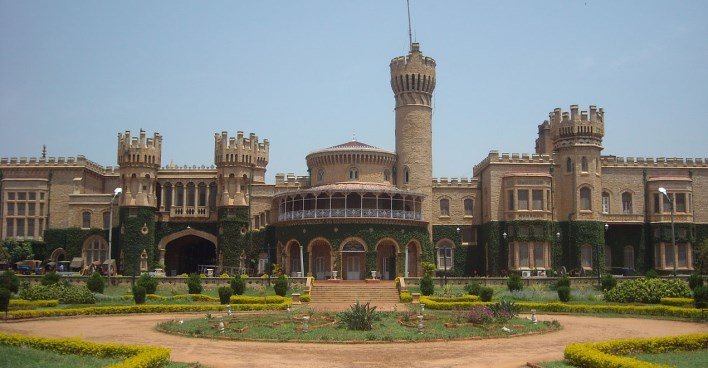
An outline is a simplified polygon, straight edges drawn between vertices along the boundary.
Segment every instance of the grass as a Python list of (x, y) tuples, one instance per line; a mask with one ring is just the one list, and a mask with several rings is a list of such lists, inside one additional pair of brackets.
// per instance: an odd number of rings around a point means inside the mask
[[(225, 332), (221, 333), (217, 330), (218, 318), (202, 318), (184, 321), (183, 325), (176, 321), (167, 322), (157, 326), (160, 331), (198, 337), (220, 337), (238, 340), (337, 342), (360, 341), (413, 341), (448, 340), (497, 337), (553, 330), (560, 326), (542, 323), (534, 324), (528, 320), (517, 318), (502, 324), (492, 324), (482, 327), (464, 323), (464, 317), (460, 312), (448, 311), (432, 311), (425, 314), (423, 335), (418, 333), (416, 317), (407, 312), (381, 312), (381, 319), (375, 322), (372, 331), (351, 331), (337, 326), (335, 313), (312, 313), (309, 323), (310, 327), (308, 332), (302, 332), (302, 316), (311, 312), (301, 309), (289, 316), (287, 312), (253, 315), (240, 314), (231, 319), (225, 317)], [(511, 329), (511, 333), (501, 330), (505, 326)]]
[[(646, 354), (632, 355), (633, 358), (644, 361), (679, 368), (699, 368), (708, 367), (708, 350), (704, 349), (703, 350), (653, 354)], [(543, 362), (538, 365), (545, 368), (574, 368), (575, 366), (569, 364), (564, 361)]]

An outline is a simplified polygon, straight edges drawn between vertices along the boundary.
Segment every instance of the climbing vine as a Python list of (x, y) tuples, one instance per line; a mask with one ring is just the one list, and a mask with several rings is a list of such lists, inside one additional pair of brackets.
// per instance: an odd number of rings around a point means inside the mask
[(146, 207), (126, 207), (120, 209), (120, 248), (123, 253), (123, 264), (122, 268), (125, 275), (139, 274), (140, 256), (143, 250), (147, 251), (149, 263), (154, 263), (155, 259), (155, 235), (155, 219), (154, 208)]

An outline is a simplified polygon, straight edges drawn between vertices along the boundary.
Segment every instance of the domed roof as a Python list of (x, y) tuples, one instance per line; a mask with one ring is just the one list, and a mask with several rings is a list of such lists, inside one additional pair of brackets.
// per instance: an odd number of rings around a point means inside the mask
[(356, 139), (352, 139), (352, 140), (344, 143), (323, 149), (312, 152), (307, 156), (319, 153), (335, 152), (348, 151), (359, 151), (378, 152), (382, 153), (393, 154), (394, 153), (362, 142), (357, 141)]

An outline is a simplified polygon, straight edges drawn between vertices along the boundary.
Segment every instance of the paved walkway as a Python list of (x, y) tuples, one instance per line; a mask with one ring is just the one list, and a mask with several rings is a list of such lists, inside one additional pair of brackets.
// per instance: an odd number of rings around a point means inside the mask
[[(186, 362), (198, 361), (208, 367), (447, 367), (519, 367), (529, 361), (536, 362), (562, 359), (564, 347), (569, 343), (604, 340), (629, 336), (646, 337), (708, 332), (708, 324), (673, 321), (629, 318), (613, 318), (555, 315), (551, 316), (539, 315), (540, 320), (558, 319), (564, 327), (561, 331), (541, 335), (481, 340), (414, 343), (357, 344), (269, 343), (214, 340), (176, 336), (156, 332), (153, 327), (160, 322), (178, 318), (174, 315), (151, 314), (147, 315), (119, 315), (37, 320), (0, 323), (0, 331), (52, 337), (80, 337), (91, 341), (148, 344), (164, 346), (172, 349), (172, 360)], [(191, 316), (203, 316), (202, 312)], [(191, 315), (179, 315), (180, 319)]]

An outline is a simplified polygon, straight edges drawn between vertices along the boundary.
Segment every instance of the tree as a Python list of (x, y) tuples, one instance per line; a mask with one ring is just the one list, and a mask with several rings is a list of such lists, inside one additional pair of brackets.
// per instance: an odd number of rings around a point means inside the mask
[(29, 259), (33, 259), (34, 255), (32, 248), (31, 243), (26, 241), (25, 242), (21, 242), (15, 239), (7, 239), (2, 242), (3, 253), (6, 253), (9, 257), (10, 262), (13, 263)]

